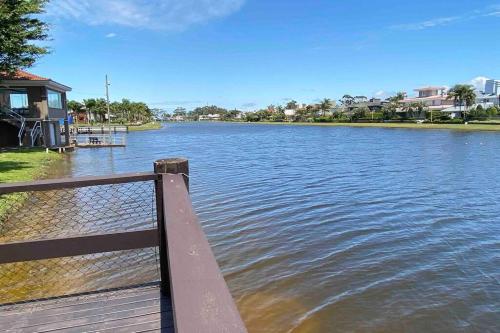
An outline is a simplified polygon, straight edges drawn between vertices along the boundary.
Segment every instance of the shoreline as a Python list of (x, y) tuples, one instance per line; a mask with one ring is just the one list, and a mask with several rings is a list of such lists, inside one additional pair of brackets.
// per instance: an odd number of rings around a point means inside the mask
[[(128, 125), (116, 124), (112, 123), (111, 126), (125, 126), (127, 127), (129, 132), (134, 131), (141, 131), (154, 130), (161, 129), (162, 127), (162, 123), (160, 122), (149, 122), (151, 123), (147, 123), (140, 125)], [(77, 127), (105, 127), (105, 128), (109, 125), (107, 124), (98, 123), (93, 125), (87, 124), (79, 124), (75, 126)]]
[(133, 125), (128, 125), (128, 128), (129, 132), (138, 131), (144, 131), (153, 130), (157, 130), (162, 128), (162, 126), (161, 122), (150, 122), (152, 123), (148, 123), (140, 125), (135, 126)]
[(269, 125), (279, 125), (302, 126), (314, 126), (347, 127), (377, 128), (413, 129), (424, 130), (444, 130), (467, 131), (477, 131), (500, 132), (500, 125), (478, 124), (441, 124), (435, 123), (431, 124), (427, 123), (422, 124), (412, 123), (319, 123), (297, 122), (239, 122), (241, 123)]
[[(50, 172), (50, 168), (56, 163), (63, 160), (63, 156), (55, 152), (49, 151), (47, 154), (44, 149), (22, 149), (18, 150), (0, 152), (0, 184), (5, 183), (29, 181), (45, 178)], [(14, 212), (23, 205), (28, 196), (26, 192), (10, 194), (0, 197), (0, 226), (10, 213)]]

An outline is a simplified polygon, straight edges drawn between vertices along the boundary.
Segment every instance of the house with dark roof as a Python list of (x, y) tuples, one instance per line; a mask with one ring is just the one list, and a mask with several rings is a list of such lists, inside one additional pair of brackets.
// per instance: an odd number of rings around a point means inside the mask
[(41, 146), (50, 148), (69, 146), (69, 131), (66, 92), (71, 91), (71, 88), (58, 82), (20, 70), (13, 74), (0, 73), (0, 147), (27, 146)]

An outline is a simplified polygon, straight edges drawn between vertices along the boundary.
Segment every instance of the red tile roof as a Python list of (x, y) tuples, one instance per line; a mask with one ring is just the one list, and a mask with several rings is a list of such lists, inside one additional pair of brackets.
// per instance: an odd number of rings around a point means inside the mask
[(15, 74), (11, 75), (9, 75), (5, 73), (0, 73), (0, 77), (4, 79), (11, 80), (19, 80), (40, 81), (49, 81), (50, 79), (39, 76), (26, 72), (27, 71), (17, 70)]

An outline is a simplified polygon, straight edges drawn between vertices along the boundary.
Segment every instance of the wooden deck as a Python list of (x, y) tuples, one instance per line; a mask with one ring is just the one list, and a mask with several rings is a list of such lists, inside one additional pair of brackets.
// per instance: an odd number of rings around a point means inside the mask
[(171, 298), (161, 295), (159, 285), (142, 287), (94, 293), (14, 305), (8, 305), (0, 307), (0, 331), (5, 332), (174, 332)]
[(246, 329), (192, 205), (189, 193), (188, 160), (175, 158), (156, 161), (154, 165), (154, 173), (145, 173), (39, 181), (23, 183), (0, 184), (0, 195), (22, 192), (67, 190), (75, 188), (119, 184), (132, 184), (136, 182), (153, 182), (157, 222), (155, 227), (137, 230), (110, 231), (106, 233), (84, 233), (73, 236), (47, 237), (4, 243), (0, 243), (0, 265), (33, 261), (156, 247), (159, 253), (159, 264), (160, 280), (159, 285), (110, 291), (39, 301), (31, 301), (21, 304), (0, 304), (0, 332), (147, 332), (152, 331), (190, 333), (247, 333)]

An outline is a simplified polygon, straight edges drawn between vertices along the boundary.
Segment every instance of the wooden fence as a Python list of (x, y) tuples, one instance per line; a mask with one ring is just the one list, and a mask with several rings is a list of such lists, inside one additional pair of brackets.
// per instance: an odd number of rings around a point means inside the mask
[(31, 192), (150, 181), (154, 182), (156, 201), (157, 228), (152, 228), (136, 231), (129, 231), (35, 240), (29, 240), (0, 244), (0, 265), (12, 263), (74, 256), (151, 247), (158, 247), (161, 278), (160, 284), (162, 293), (171, 296), (174, 315), (174, 324), (177, 332), (247, 332), (216, 261), (210, 246), (194, 212), (189, 195), (188, 160), (178, 158), (161, 160), (154, 163), (154, 172), (128, 174), (100, 177), (86, 177), (6, 184), (0, 184), (0, 195), (22, 192)]

